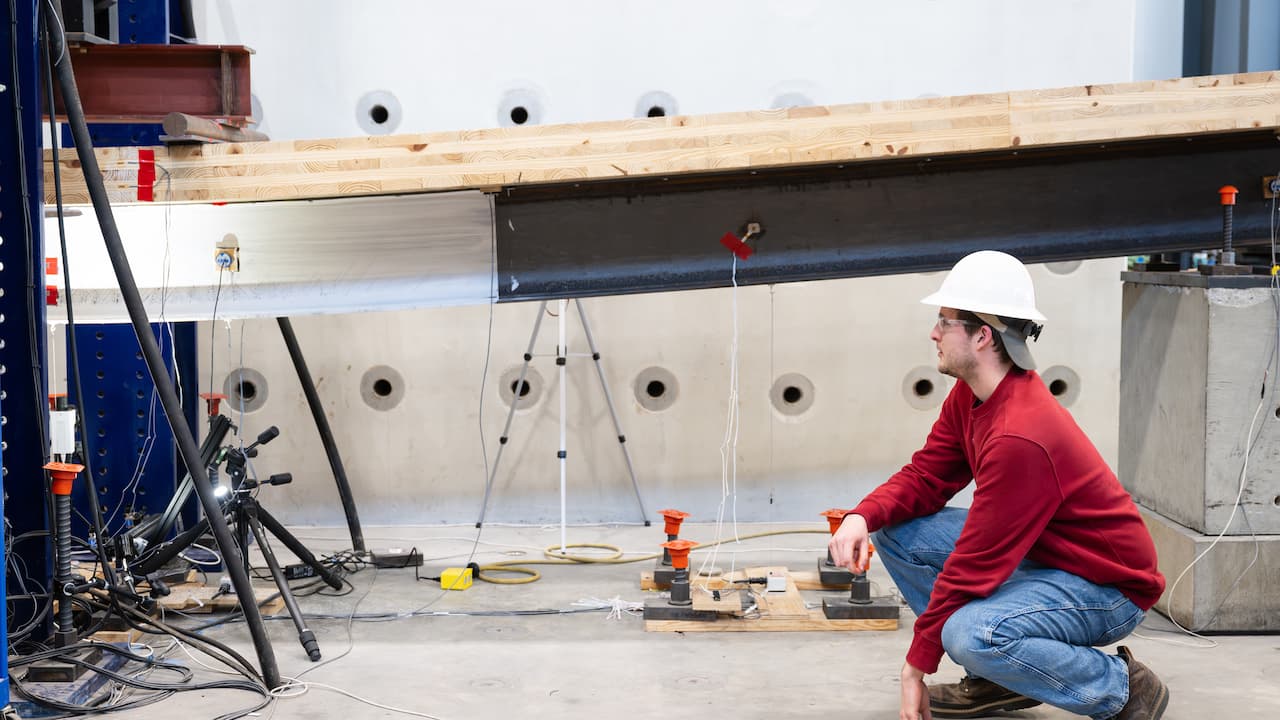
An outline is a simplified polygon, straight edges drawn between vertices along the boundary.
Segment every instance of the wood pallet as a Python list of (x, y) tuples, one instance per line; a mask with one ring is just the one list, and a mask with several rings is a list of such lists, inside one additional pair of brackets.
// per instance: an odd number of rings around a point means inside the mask
[[(179, 611), (189, 614), (202, 614), (216, 612), (229, 612), (240, 608), (238, 596), (233, 592), (214, 597), (219, 588), (198, 584), (172, 585), (170, 594), (158, 600), (158, 605), (166, 610)], [(271, 615), (280, 611), (284, 606), (283, 599), (278, 596), (268, 601), (271, 596), (278, 592), (273, 588), (255, 588), (254, 592), (263, 615)]]
[[(717, 612), (717, 619), (712, 621), (684, 620), (645, 620), (645, 630), (656, 632), (716, 632), (896, 630), (899, 624), (897, 619), (830, 620), (825, 617), (821, 608), (808, 608), (792, 573), (783, 567), (759, 567), (746, 569), (723, 578), (695, 581), (692, 592), (694, 610), (711, 610)], [(783, 592), (757, 592), (751, 603), (756, 607), (750, 612), (744, 612), (741, 591), (723, 592), (717, 601), (709, 591), (729, 589), (735, 579), (766, 576), (771, 573), (787, 575), (787, 589)], [(812, 575), (816, 581), (816, 572), (794, 574)]]

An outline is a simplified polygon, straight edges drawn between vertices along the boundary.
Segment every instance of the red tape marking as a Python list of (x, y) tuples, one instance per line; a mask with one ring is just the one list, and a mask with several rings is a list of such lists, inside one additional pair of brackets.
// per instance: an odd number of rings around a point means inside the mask
[(753, 248), (741, 240), (735, 234), (726, 232), (720, 239), (721, 244), (731, 251), (741, 260), (746, 260), (753, 254)]
[(139, 165), (137, 177), (137, 200), (142, 201), (154, 201), (153, 188), (156, 177), (154, 154), (154, 149), (138, 149), (138, 156)]

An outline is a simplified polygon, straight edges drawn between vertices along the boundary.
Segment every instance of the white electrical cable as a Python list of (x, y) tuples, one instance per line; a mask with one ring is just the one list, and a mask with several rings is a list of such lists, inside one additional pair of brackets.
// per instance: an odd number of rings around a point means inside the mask
[(270, 692), (275, 698), (285, 699), (299, 697), (305, 694), (312, 688), (322, 689), (340, 694), (370, 706), (396, 713), (435, 720), (442, 720), (437, 716), (422, 712), (400, 708), (376, 702), (360, 696), (339, 687), (312, 681), (303, 682), (294, 678), (283, 677), (289, 682)]

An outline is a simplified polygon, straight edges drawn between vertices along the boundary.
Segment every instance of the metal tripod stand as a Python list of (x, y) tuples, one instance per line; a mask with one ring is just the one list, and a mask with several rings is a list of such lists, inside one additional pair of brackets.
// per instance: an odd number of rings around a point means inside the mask
[[(279, 473), (262, 482), (246, 476), (247, 459), (256, 457), (258, 446), (267, 443), (280, 434), (274, 425), (258, 436), (256, 441), (243, 449), (232, 446), (223, 447), (214, 456), (209, 467), (210, 476), (216, 479), (216, 467), (224, 462), (230, 485), (220, 512), (233, 521), (245, 573), (249, 575), (249, 559), (247, 553), (250, 535), (255, 539), (297, 632), (300, 644), (313, 662), (320, 661), (321, 653), (315, 635), (306, 625), (301, 611), (268, 541), (268, 532), (284, 544), (304, 564), (310, 567), (313, 573), (335, 590), (343, 588), (343, 580), (318, 560), (309, 550), (260, 504), (255, 493), (261, 486), (289, 484), (292, 480), (290, 473)], [(197, 524), (156, 549), (154, 555), (148, 557), (138, 566), (145, 569), (159, 568), (180, 554), (209, 530), (210, 522), (207, 516)]]
[[(567, 451), (566, 446), (566, 365), (568, 356), (566, 340), (566, 314), (569, 300), (559, 300), (559, 337), (556, 354), (559, 377), (559, 410), (560, 440), (558, 454), (560, 473), (561, 527), (561, 552), (565, 551), (566, 479)], [(479, 519), (476, 524), (477, 529), (483, 524), (493, 483), (499, 469), (503, 452), (509, 439), (510, 430), (527, 374), (548, 302), (544, 300), (540, 303), (519, 376), (514, 386), (515, 390), (499, 443), (498, 451), (486, 483)], [(640, 510), (641, 518), (647, 527), (650, 523), (640, 493), (630, 456), (626, 446), (626, 437), (622, 430), (600, 360), (600, 354), (594, 340), (586, 314), (580, 300), (574, 299), (573, 303), (577, 310), (604, 395)]]

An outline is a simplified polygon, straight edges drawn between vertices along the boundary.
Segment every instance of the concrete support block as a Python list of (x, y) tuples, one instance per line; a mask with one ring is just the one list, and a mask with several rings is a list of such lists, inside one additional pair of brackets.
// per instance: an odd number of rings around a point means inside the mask
[(1215, 547), (1190, 569), (1183, 572), (1214, 540), (1216, 536), (1201, 534), (1140, 506), (1140, 510), (1156, 544), (1160, 570), (1167, 577), (1168, 587), (1155, 608), (1188, 629), (1221, 632), (1241, 631), (1254, 632), (1280, 630), (1280, 595), (1274, 591), (1280, 584), (1280, 535), (1236, 536), (1224, 536)]
[[(1267, 277), (1205, 277), (1186, 273), (1125, 273), (1122, 306), (1119, 478), (1138, 502), (1197, 532), (1215, 535), (1227, 527), (1227, 534), (1280, 533), (1280, 396), (1273, 349), (1275, 345), (1277, 308)], [(1240, 489), (1251, 423), (1254, 429), (1243, 493)], [(1272, 366), (1265, 388), (1262, 381), (1268, 364)], [(1232, 517), (1238, 493), (1241, 507)]]

